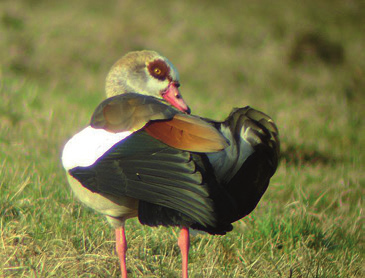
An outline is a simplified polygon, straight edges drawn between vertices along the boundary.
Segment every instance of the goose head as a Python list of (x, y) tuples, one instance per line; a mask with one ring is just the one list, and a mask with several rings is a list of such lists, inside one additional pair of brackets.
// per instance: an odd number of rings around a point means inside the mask
[(190, 114), (190, 109), (183, 99), (178, 89), (180, 85), (178, 71), (168, 59), (154, 51), (145, 51), (138, 51), (130, 52), (117, 61), (112, 67), (106, 78), (106, 93), (107, 97), (110, 97), (126, 93), (135, 93), (152, 96), (158, 98), (163, 99), (171, 105), (181, 111)]

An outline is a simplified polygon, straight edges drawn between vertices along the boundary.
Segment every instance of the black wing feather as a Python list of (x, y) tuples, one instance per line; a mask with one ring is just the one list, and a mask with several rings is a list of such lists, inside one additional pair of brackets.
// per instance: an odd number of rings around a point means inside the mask
[[(128, 196), (145, 202), (144, 207), (149, 203), (169, 209), (167, 215), (175, 211), (175, 218), (182, 218), (191, 223), (197, 223), (203, 226), (215, 225), (216, 219), (212, 201), (209, 197), (209, 188), (203, 181), (202, 176), (197, 169), (190, 153), (172, 148), (153, 138), (143, 131), (139, 131), (115, 145), (92, 165), (88, 167), (77, 167), (70, 170), (70, 174), (81, 182), (85, 187), (94, 192), (108, 194), (116, 196)], [(164, 223), (168, 225), (180, 225), (180, 223), (171, 223), (167, 218)], [(151, 221), (152, 224), (161, 220)]]

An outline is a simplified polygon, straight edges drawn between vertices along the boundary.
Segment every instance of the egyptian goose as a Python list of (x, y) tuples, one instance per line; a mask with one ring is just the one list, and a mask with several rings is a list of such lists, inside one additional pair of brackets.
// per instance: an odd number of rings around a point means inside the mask
[(71, 187), (77, 197), (88, 206), (105, 215), (111, 225), (115, 228), (117, 252), (120, 260), (122, 277), (127, 277), (127, 272), (125, 259), (127, 247), (124, 227), (126, 219), (138, 216), (140, 223), (151, 226), (180, 226), (181, 230), (178, 242), (182, 255), (182, 277), (188, 277), (189, 228), (222, 235), (232, 230), (232, 223), (246, 216), (254, 209), (267, 188), (270, 180), (278, 165), (279, 147), (278, 130), (272, 119), (263, 113), (249, 107), (234, 109), (225, 121), (217, 122), (190, 115), (190, 110), (179, 93), (179, 74), (170, 61), (153, 51), (130, 52), (114, 64), (106, 79), (106, 93), (108, 98), (99, 105), (92, 116), (90, 125), (74, 136), (66, 144), (61, 158)]

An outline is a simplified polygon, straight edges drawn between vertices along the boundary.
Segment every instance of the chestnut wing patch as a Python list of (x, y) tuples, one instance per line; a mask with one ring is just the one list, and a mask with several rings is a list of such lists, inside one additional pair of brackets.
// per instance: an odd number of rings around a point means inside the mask
[(162, 120), (171, 119), (177, 112), (175, 109), (151, 96), (146, 96), (134, 93), (129, 93), (112, 97), (105, 100), (97, 107), (91, 119), (91, 127), (103, 129), (115, 133), (125, 131), (136, 131), (144, 127), (150, 120)]
[(183, 114), (172, 107), (164, 103), (153, 97), (132, 93), (128, 93), (105, 99), (96, 109), (91, 120), (91, 127), (99, 129), (103, 129), (114, 133), (126, 131), (137, 131), (144, 127), (148, 134), (153, 137), (172, 147), (182, 150), (197, 152), (216, 152), (222, 150), (228, 146), (226, 139), (221, 134), (214, 126), (198, 117)]
[(213, 126), (207, 122), (197, 117), (181, 114), (176, 114), (171, 120), (163, 121), (157, 121), (149, 123), (144, 129), (146, 130), (149, 135), (159, 140), (172, 147), (182, 150), (197, 152), (215, 152), (220, 151), (227, 147), (228, 143), (218, 130)]

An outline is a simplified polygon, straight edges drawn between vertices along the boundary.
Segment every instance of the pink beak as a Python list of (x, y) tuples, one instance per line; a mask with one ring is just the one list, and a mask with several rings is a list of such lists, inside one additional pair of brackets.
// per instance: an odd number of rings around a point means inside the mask
[(178, 88), (180, 84), (176, 82), (170, 82), (170, 83), (166, 91), (162, 93), (162, 96), (166, 101), (179, 110), (185, 113), (190, 114), (191, 110), (190, 109), (185, 102), (182, 97), (178, 89)]

